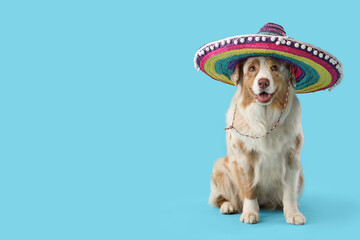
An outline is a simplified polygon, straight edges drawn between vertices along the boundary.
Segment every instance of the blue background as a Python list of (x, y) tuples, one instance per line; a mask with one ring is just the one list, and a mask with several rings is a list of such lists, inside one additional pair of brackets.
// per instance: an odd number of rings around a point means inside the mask
[[(218, 1), (9, 1), (0, 3), (1, 40), (0, 133), (0, 239), (239, 239), (250, 238), (285, 239), (345, 238), (357, 234), (360, 222), (359, 157), (359, 104), (358, 89), (359, 69), (358, 26), (359, 20), (358, 7), (350, 1)], [(331, 92), (326, 91), (299, 96), (303, 109), (303, 125), (305, 141), (302, 157), (305, 179), (305, 186), (300, 209), (308, 219), (305, 226), (287, 225), (282, 212), (260, 211), (260, 223), (255, 225), (242, 224), (239, 220), (240, 214), (225, 216), (207, 204), (211, 169), (216, 159), (225, 155), (225, 113), (236, 88), (215, 81), (193, 68), (193, 57), (198, 48), (208, 42), (235, 35), (257, 32), (267, 21), (282, 24), (288, 35), (296, 39), (314, 44), (332, 53), (343, 63), (345, 75), (343, 82)]]

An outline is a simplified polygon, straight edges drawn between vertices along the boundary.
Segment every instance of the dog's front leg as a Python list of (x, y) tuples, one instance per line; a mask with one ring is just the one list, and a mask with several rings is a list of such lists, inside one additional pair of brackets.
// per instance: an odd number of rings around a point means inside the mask
[(239, 193), (239, 197), (242, 201), (243, 205), (243, 208), (240, 220), (245, 223), (252, 224), (259, 222), (259, 207), (256, 195), (255, 187), (252, 186), (254, 179), (254, 168), (250, 164), (242, 162), (241, 166), (235, 163), (234, 169), (236, 170), (236, 177), (238, 186), (240, 190)]
[(284, 213), (287, 223), (299, 225), (305, 225), (306, 219), (303, 215), (299, 210), (297, 204), (297, 192), (298, 192), (300, 168), (299, 166), (297, 157), (292, 154), (289, 154), (289, 158), (286, 164), (285, 181), (283, 188), (283, 207)]
[(244, 198), (243, 209), (242, 213), (240, 217), (240, 220), (245, 223), (254, 224), (258, 222), (259, 222), (259, 207), (258, 202), (256, 198), (252, 199)]

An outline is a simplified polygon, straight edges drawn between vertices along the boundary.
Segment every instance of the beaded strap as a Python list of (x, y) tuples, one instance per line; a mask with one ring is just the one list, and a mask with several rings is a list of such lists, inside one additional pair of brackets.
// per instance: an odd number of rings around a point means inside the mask
[(235, 106), (232, 123), (229, 127), (225, 128), (225, 130), (229, 130), (234, 129), (239, 135), (250, 138), (257, 139), (264, 137), (272, 132), (278, 125), (278, 124), (280, 121), (283, 113), (286, 108), (288, 101), (289, 92), (290, 88), (290, 81), (288, 81), (288, 87), (287, 89), (285, 101), (279, 117), (271, 129), (267, 131), (264, 135), (260, 136), (254, 136), (246, 134), (241, 133), (239, 130), (234, 127), (235, 118), (237, 107), (237, 103)]

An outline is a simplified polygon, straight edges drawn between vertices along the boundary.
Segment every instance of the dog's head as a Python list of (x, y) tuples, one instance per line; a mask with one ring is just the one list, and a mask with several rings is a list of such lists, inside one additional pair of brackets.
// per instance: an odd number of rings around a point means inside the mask
[[(243, 97), (243, 106), (255, 102), (262, 105), (268, 105), (272, 103), (277, 104), (277, 100), (283, 102), (284, 100), (289, 80), (294, 87), (296, 83), (294, 75), (291, 70), (292, 66), (288, 63), (271, 57), (252, 57), (238, 64), (237, 64), (231, 77), (231, 79), (237, 87), (241, 87), (241, 94)], [(283, 104), (279, 103), (280, 107)]]

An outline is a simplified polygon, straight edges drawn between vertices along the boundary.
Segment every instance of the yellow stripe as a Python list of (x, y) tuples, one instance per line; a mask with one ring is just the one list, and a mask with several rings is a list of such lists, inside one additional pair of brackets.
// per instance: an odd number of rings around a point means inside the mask
[(228, 79), (225, 75), (220, 74), (215, 71), (215, 65), (218, 60), (224, 59), (230, 57), (234, 55), (248, 54), (257, 53), (271, 53), (295, 59), (304, 63), (314, 68), (318, 72), (319, 76), (319, 81), (303, 89), (296, 90), (297, 93), (302, 93), (311, 92), (322, 88), (328, 86), (331, 82), (332, 77), (330, 73), (322, 66), (315, 62), (307, 58), (302, 57), (288, 53), (267, 49), (240, 49), (238, 50), (233, 50), (216, 55), (210, 58), (205, 62), (204, 67), (205, 72), (212, 77), (219, 80), (233, 85), (232, 81)]

